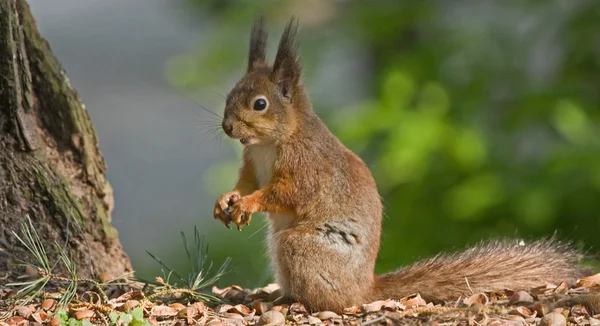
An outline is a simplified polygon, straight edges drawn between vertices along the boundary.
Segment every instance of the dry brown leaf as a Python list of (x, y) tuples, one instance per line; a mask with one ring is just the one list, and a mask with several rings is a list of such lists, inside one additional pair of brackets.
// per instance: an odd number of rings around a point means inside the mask
[(44, 311), (43, 310), (33, 313), (31, 317), (37, 322), (40, 323), (45, 323), (50, 319), (48, 314)]
[(464, 299), (464, 304), (471, 306), (476, 304), (483, 305), (487, 305), (489, 301), (488, 297), (483, 293), (476, 293), (478, 294), (474, 294), (469, 297)]
[(563, 282), (558, 285), (560, 286), (558, 286), (554, 289), (554, 293), (559, 294), (565, 294), (568, 292), (569, 288), (568, 283), (563, 281)]
[(342, 318), (334, 312), (330, 311), (321, 311), (314, 315), (315, 317), (320, 319), (321, 320), (335, 319)]
[(237, 313), (223, 313), (222, 316), (227, 319), (241, 320), (242, 322), (244, 319), (245, 318), (241, 315)]
[(539, 323), (539, 326), (566, 326), (567, 324), (565, 316), (559, 313), (555, 312), (551, 312), (542, 317)]
[(163, 305), (159, 305), (152, 307), (151, 311), (150, 311), (152, 315), (157, 316), (163, 317), (168, 316), (174, 316), (178, 314), (178, 310), (172, 307), (167, 306)]
[(547, 313), (548, 313), (548, 306), (540, 302), (535, 302), (533, 306), (533, 307), (536, 312), (538, 316), (543, 316)]
[(7, 320), (6, 321), (7, 325), (14, 326), (28, 325), (29, 324), (28, 320), (27, 320), (20, 316), (14, 316)]
[(175, 302), (177, 303), (173, 303), (168, 306), (170, 307), (177, 310), (178, 311), (182, 310), (186, 307), (182, 304), (180, 303)]
[(353, 307), (345, 308), (344, 310), (344, 314), (356, 314), (360, 311), (360, 307), (358, 306), (351, 306)]
[(427, 305), (427, 303), (417, 292), (417, 294), (409, 296), (406, 297), (399, 300), (400, 303), (407, 308), (419, 306), (423, 306)]
[(586, 307), (580, 304), (578, 304), (573, 306), (570, 310), (570, 317), (576, 320), (577, 323), (581, 323), (583, 319), (586, 319), (590, 317), (590, 315)]
[(113, 279), (112, 275), (106, 272), (104, 272), (100, 274), (98, 278), (101, 283), (109, 282), (109, 281), (113, 280)]
[(256, 311), (252, 309), (252, 310), (246, 306), (241, 304), (239, 304), (234, 306), (233, 306), (230, 311), (231, 312), (239, 314), (243, 316), (253, 316), (256, 312)]
[(321, 319), (317, 318), (318, 317), (308, 316), (307, 319), (308, 319), (308, 323), (312, 325), (318, 324), (322, 324)]
[(27, 319), (36, 311), (36, 307), (32, 304), (24, 306), (17, 307), (17, 314)]
[(140, 302), (136, 300), (127, 300), (122, 306), (122, 311), (129, 312), (140, 305)]
[(275, 291), (280, 290), (280, 286), (276, 283), (271, 283), (266, 286), (262, 288), (260, 288), (260, 291), (267, 293), (269, 293), (269, 294)]
[(207, 309), (203, 302), (195, 302), (189, 305), (189, 306), (194, 308), (200, 313), (205, 313)]
[(285, 322), (285, 318), (283, 314), (279, 312), (271, 310), (263, 314), (260, 318), (257, 323), (259, 326), (268, 324), (279, 325), (283, 325)]
[(223, 294), (222, 297), (227, 300), (235, 302), (243, 301), (246, 297), (246, 293), (243, 291), (236, 289), (233, 289), (233, 288)]
[(186, 307), (178, 312), (177, 316), (180, 318), (184, 318), (188, 319), (188, 321), (198, 316), (199, 314), (198, 310), (196, 308), (192, 307)]
[(55, 300), (51, 299), (45, 299), (41, 304), (41, 308), (48, 311), (49, 310), (53, 310), (55, 306)]
[(578, 281), (577, 284), (578, 287), (584, 287), (589, 288), (597, 286), (600, 286), (600, 273), (593, 275), (584, 278)]
[(304, 305), (300, 303), (294, 303), (289, 307), (288, 311), (292, 314), (301, 314), (303, 315), (308, 313)]
[(94, 311), (87, 309), (83, 310), (76, 311), (74, 315), (75, 319), (79, 320), (86, 319), (90, 319), (94, 317), (95, 313)]
[(361, 306), (364, 313), (372, 312), (376, 312), (381, 310), (382, 308), (386, 303), (386, 301), (382, 300), (377, 300), (379, 301), (375, 301), (368, 304), (364, 304)]
[(50, 324), (52, 326), (60, 326), (61, 324), (61, 322), (56, 316), (51, 319)]
[(519, 306), (510, 311), (509, 314), (514, 315), (518, 315), (525, 318), (530, 318), (535, 317), (537, 313), (536, 311), (532, 311), (526, 307), (524, 306)]
[(271, 303), (267, 303), (263, 302), (260, 300), (254, 300), (252, 304), (253, 309), (256, 311), (256, 314), (261, 315), (270, 310), (273, 306), (273, 304)]
[(507, 320), (519, 322), (520, 325), (524, 325), (525, 321), (525, 320), (522, 316), (516, 315), (509, 315), (504, 318)]
[(228, 304), (221, 304), (215, 308), (215, 311), (218, 313), (224, 313), (229, 311), (229, 310), (233, 308), (233, 306)]
[(225, 326), (225, 325), (222, 320), (216, 319), (214, 319), (210, 321), (205, 325), (212, 326)]
[(511, 296), (509, 302), (510, 304), (521, 303), (533, 303), (534, 299), (532, 295), (525, 291), (518, 291)]

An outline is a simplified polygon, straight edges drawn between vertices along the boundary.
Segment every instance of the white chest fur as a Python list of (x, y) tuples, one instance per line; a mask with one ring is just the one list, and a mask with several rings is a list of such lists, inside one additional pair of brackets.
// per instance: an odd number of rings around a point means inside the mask
[(259, 186), (259, 188), (262, 188), (269, 183), (273, 175), (273, 169), (276, 159), (276, 151), (275, 146), (271, 145), (256, 145), (248, 148), (248, 152), (250, 160), (252, 163)]
[[(248, 148), (248, 152), (249, 158), (253, 166), (260, 189), (266, 186), (271, 181), (275, 164), (276, 164), (277, 156), (276, 148), (272, 145), (256, 145)], [(287, 214), (278, 214), (268, 213), (269, 221), (271, 228), (271, 234), (289, 228), (294, 219), (293, 215)]]

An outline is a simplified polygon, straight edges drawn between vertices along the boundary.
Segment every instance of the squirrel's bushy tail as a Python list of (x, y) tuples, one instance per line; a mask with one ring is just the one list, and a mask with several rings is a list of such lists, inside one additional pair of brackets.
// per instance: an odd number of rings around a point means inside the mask
[(524, 290), (543, 285), (547, 282), (558, 283), (565, 281), (572, 283), (583, 277), (593, 274), (593, 269), (578, 265), (585, 256), (569, 244), (550, 239), (526, 243), (514, 240), (500, 240), (482, 243), (457, 254), (442, 254), (390, 273), (378, 276), (376, 282), (376, 294), (379, 299), (393, 298), (398, 299), (417, 292), (426, 300), (447, 301), (468, 296), (474, 293), (500, 291), (505, 289)]

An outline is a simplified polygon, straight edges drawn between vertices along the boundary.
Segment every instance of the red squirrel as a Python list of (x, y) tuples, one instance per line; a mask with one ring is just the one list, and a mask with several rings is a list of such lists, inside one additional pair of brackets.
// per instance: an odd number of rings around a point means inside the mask
[(268, 253), (275, 277), (283, 295), (277, 302), (301, 302), (310, 310), (327, 310), (341, 312), (345, 308), (381, 299), (398, 299), (417, 292), (427, 300), (450, 300), (476, 292), (489, 292), (506, 289), (527, 289), (548, 282), (574, 281), (592, 272), (578, 265), (583, 255), (568, 245), (552, 240), (541, 240), (525, 244), (512, 240), (491, 241), (477, 245), (461, 253), (440, 255), (384, 275), (375, 275), (374, 268), (380, 244), (382, 221), (382, 202), (374, 179), (365, 163), (338, 140), (315, 113), (301, 79), (302, 68), (297, 51), (297, 19), (291, 18), (281, 37), (274, 63), (270, 66), (266, 57), (267, 34), (263, 17), (255, 21), (251, 34), (247, 71), (226, 97), (222, 128), (227, 135), (243, 144), (243, 163), (239, 172), (239, 178), (232, 191), (222, 195), (216, 202), (213, 215), (228, 227), (232, 221), (239, 227), (250, 224), (252, 213), (266, 212), (268, 217)]

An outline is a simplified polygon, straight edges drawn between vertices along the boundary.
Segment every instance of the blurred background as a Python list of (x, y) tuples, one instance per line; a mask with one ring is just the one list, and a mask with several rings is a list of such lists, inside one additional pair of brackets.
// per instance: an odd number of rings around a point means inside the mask
[(221, 114), (225, 95), (245, 71), (248, 36), (255, 14), (265, 12), (269, 27), (271, 60), (286, 19), (297, 14), (301, 23), (301, 54), (305, 68), (304, 79), (316, 110), (342, 142), (360, 155), (372, 168), (387, 210), (377, 271), (383, 272), (443, 250), (454, 250), (486, 238), (501, 236), (532, 238), (554, 235), (574, 242), (593, 253), (600, 253), (600, 2), (592, 0), (502, 1), (332, 1), (114, 0), (29, 0), (41, 31), (48, 41), (89, 110), (108, 166), (107, 175), (115, 190), (116, 204), (112, 219), (140, 277), (160, 276), (160, 267), (145, 252), (149, 251), (184, 272), (187, 266), (179, 232), (190, 235), (195, 224), (208, 239), (210, 257), (218, 264), (230, 256), (236, 269), (219, 283), (256, 287), (271, 280), (264, 249), (264, 219), (258, 217), (242, 232), (228, 230), (212, 218), (213, 201), (223, 192), (229, 191), (235, 182), (241, 148), (211, 126), (219, 123), (208, 110)]

